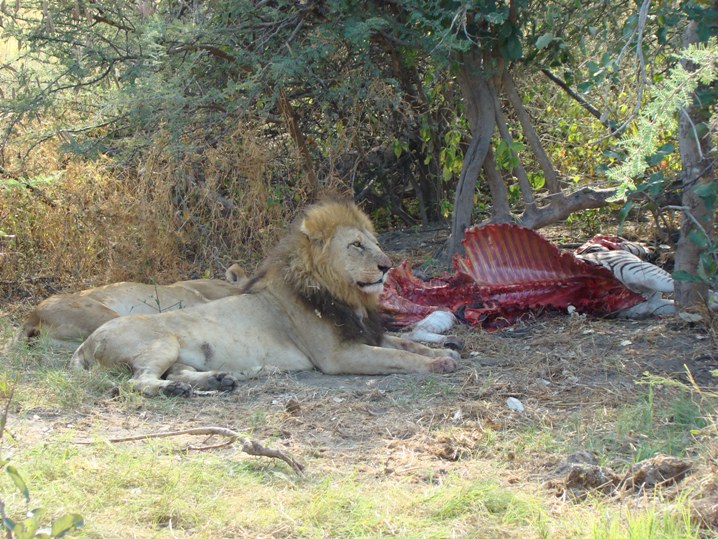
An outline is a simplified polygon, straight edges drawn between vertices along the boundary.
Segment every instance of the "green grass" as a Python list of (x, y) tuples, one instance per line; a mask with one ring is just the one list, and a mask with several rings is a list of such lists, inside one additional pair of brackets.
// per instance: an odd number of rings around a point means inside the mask
[(638, 462), (659, 454), (683, 456), (698, 449), (706, 440), (711, 439), (713, 430), (718, 421), (718, 398), (714, 395), (702, 395), (686, 384), (673, 380), (656, 377), (645, 377), (637, 386), (635, 401), (619, 408), (597, 410), (598, 414), (592, 418), (586, 416), (586, 410), (576, 413), (561, 430), (561, 436), (555, 439), (579, 449), (586, 449), (600, 456), (602, 464), (612, 464), (611, 459), (615, 462)]
[[(263, 463), (239, 454), (169, 455), (166, 443), (81, 447), (64, 440), (56, 440), (20, 451), (13, 459), (24, 475), (31, 493), (33, 506), (51, 508), (52, 517), (68, 511), (83, 514), (86, 523), (77, 537), (234, 537), (257, 536), (301, 537), (500, 537), (679, 538), (700, 537), (681, 507), (670, 512), (656, 504), (632, 512), (603, 503), (563, 506), (558, 514), (552, 513), (537, 488), (526, 491), (483, 476), (488, 470), (468, 476), (453, 475), (438, 485), (421, 484), (384, 477), (366, 477), (354, 469), (330, 472), (321, 471), (321, 463), (310, 463), (316, 471), (303, 477), (288, 474), (282, 465)], [(0, 485), (0, 493), (12, 514), (22, 513), (26, 505), (6, 479)]]
[(702, 536), (700, 531), (690, 522), (689, 511), (684, 501), (680, 502), (670, 511), (666, 511), (663, 505), (657, 500), (647, 508), (639, 511), (626, 510), (619, 514), (611, 512), (591, 524), (591, 539), (613, 539), (617, 538), (636, 539), (698, 539), (707, 535)]

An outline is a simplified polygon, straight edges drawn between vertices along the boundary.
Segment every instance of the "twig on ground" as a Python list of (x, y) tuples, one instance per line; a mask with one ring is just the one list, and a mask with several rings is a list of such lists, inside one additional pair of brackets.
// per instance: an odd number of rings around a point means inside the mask
[[(304, 471), (304, 466), (293, 458), (280, 450), (268, 448), (264, 446), (256, 440), (243, 437), (238, 433), (230, 429), (218, 427), (201, 427), (176, 431), (162, 432), (158, 432), (118, 438), (111, 438), (103, 440), (105, 442), (116, 443), (178, 436), (185, 435), (204, 435), (206, 436), (217, 435), (229, 437), (231, 440), (225, 443), (202, 447), (190, 446), (186, 449), (193, 450), (204, 450), (227, 446), (237, 441), (241, 444), (241, 450), (250, 455), (281, 459), (286, 463), (296, 472), (300, 473)], [(97, 442), (82, 440), (74, 442), (78, 444), (89, 445)]]

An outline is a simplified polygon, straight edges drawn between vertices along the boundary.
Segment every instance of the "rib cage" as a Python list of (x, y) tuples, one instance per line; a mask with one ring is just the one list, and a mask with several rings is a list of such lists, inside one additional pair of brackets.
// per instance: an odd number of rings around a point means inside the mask
[(626, 288), (605, 268), (582, 261), (570, 253), (563, 253), (533, 230), (513, 225), (488, 225), (467, 230), (463, 243), (466, 253), (465, 257), (455, 257), (453, 261), (456, 272), (427, 282), (422, 281), (414, 276), (406, 262), (389, 272), (381, 304), (395, 326), (399, 327), (413, 323), (439, 308), (451, 310), (461, 321), (486, 327), (505, 325), (526, 314), (552, 310), (564, 311), (571, 304), (579, 312), (600, 315), (610, 314), (643, 302), (643, 297)]
[(584, 264), (579, 261), (571, 253), (564, 253), (533, 230), (513, 225), (489, 225), (482, 227), (473, 227), (467, 231), (463, 243), (466, 253), (465, 258), (457, 257), (453, 260), (456, 270), (469, 276), (479, 285), (491, 285), (553, 282), (585, 276), (587, 272)]

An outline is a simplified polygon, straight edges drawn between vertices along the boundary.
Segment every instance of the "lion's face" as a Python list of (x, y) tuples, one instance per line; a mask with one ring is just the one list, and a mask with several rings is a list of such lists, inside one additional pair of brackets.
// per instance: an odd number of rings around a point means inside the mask
[(312, 206), (306, 213), (295, 233), (296, 240), (291, 250), (288, 274), (301, 294), (314, 294), (322, 291), (355, 309), (374, 308), (383, 289), (384, 278), (391, 265), (390, 259), (379, 247), (371, 222), (367, 216), (353, 204), (330, 202)]
[(390, 259), (380, 248), (376, 239), (371, 232), (359, 228), (342, 226), (337, 228), (328, 245), (329, 262), (336, 273), (348, 286), (358, 289), (361, 293), (377, 297), (382, 292), (386, 274), (391, 266)]

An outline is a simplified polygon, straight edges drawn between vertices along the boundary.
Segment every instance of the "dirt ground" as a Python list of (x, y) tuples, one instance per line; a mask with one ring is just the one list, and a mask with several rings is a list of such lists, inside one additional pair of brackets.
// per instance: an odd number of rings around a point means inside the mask
[[(495, 475), (512, 484), (543, 482), (559, 496), (566, 495), (572, 480), (560, 455), (537, 443), (528, 444), (515, 433), (544, 429), (566, 437), (562, 445), (587, 452), (589, 466), (606, 465), (606, 469), (592, 468), (595, 473), (631, 464), (644, 433), (615, 434), (612, 412), (639, 402), (646, 390), (644, 373), (681, 381), (696, 392), (718, 393), (718, 346), (715, 322), (691, 323), (672, 317), (633, 321), (554, 315), (527, 320), (495, 333), (459, 326), (456, 332), (463, 342), (461, 369), (447, 375), (329, 376), (314, 372), (279, 374), (244, 382), (231, 394), (202, 396), (176, 402), (177, 413), (169, 419), (162, 410), (143, 407), (142, 400), (130, 414), (111, 392), (74, 414), (58, 414), (46, 409), (23, 410), (28, 436), (90, 429), (101, 423), (109, 437), (216, 425), (251, 434), (257, 440), (272, 440), (271, 445), (296, 456), (309, 455), (326, 458), (326, 466), (351, 466), (366, 474), (391, 475), (414, 481), (440, 481), (443, 474), (460, 472), (466, 459), (501, 459), (505, 465), (495, 469)], [(383, 235), (382, 243), (397, 263), (406, 257), (419, 263), (427, 258), (442, 239), (433, 232), (407, 242), (401, 234)], [(699, 456), (693, 463), (692, 479), (705, 486), (700, 497), (711, 500), (717, 454)], [(656, 399), (671, 390), (670, 383), (654, 383)], [(509, 408), (509, 398), (520, 401), (522, 412)], [(494, 443), (486, 444), (486, 432), (498, 433)], [(26, 302), (18, 303), (13, 318), (26, 308)], [(605, 427), (595, 421), (603, 414), (608, 418)], [(718, 526), (718, 509), (712, 517)], [(597, 486), (607, 483), (603, 475)], [(590, 478), (582, 476), (589, 488)]]

